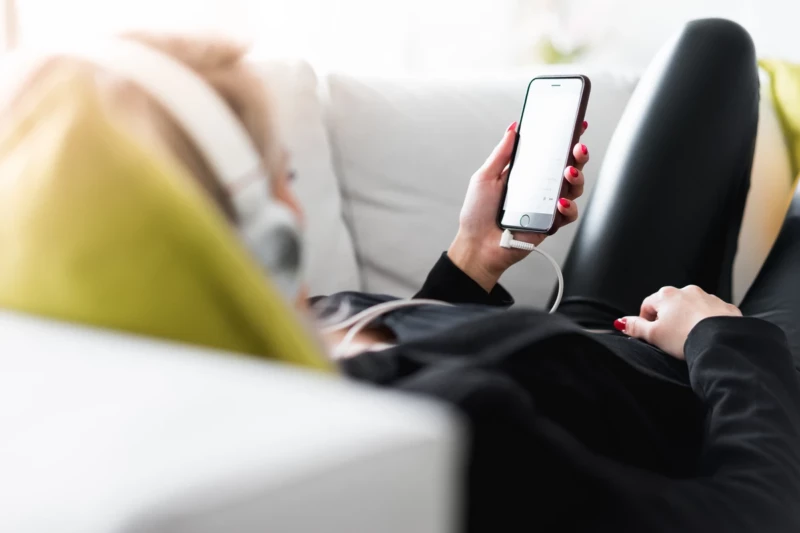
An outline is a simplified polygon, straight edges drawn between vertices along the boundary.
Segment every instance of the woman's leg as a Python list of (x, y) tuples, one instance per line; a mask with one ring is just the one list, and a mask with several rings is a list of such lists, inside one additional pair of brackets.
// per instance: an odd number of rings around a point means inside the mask
[(563, 270), (566, 282), (562, 311), (589, 327), (609, 327), (615, 317), (638, 313), (642, 299), (666, 285), (684, 286), (692, 283), (729, 301), (731, 293), (731, 269), (749, 181), (758, 117), (759, 84), (753, 43), (746, 31), (735, 23), (720, 19), (704, 19), (688, 23), (679, 35), (665, 45), (643, 75), (614, 134), (590, 202)]
[(792, 203), (778, 237), (755, 281), (746, 295), (740, 307), (744, 315), (758, 317), (778, 325), (786, 333), (795, 363), (795, 368), (800, 372), (800, 185), (796, 190)]

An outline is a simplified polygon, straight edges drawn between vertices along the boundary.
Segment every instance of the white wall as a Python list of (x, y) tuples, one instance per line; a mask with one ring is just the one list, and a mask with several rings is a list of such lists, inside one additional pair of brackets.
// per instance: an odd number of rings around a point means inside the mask
[(761, 0), (757, 2), (753, 1), (752, 19), (748, 24), (748, 28), (754, 37), (760, 56), (780, 57), (794, 61), (800, 62), (800, 0)]
[(452, 69), (494, 70), (529, 64), (536, 61), (533, 47), (543, 32), (555, 32), (557, 38), (566, 43), (591, 42), (591, 52), (584, 60), (642, 68), (658, 48), (682, 23), (693, 18), (719, 16), (736, 20), (752, 32), (761, 56), (778, 56), (800, 62), (800, 0), (1, 0), (0, 5), (13, 1), (19, 6), (22, 42), (61, 40), (134, 27), (164, 29), (205, 29), (234, 34), (255, 43), (262, 55), (306, 57), (318, 66), (357, 71), (413, 71), (433, 74)]
[[(410, 21), (404, 67), (417, 71), (434, 72), (456, 68), (499, 69), (536, 62), (532, 47), (545, 29), (555, 27), (556, 36), (567, 42), (578, 43), (584, 40), (590, 42), (590, 51), (583, 61), (643, 68), (662, 44), (684, 23), (695, 18), (721, 17), (733, 20), (743, 25), (753, 36), (760, 57), (773, 56), (800, 62), (800, 0), (408, 0), (402, 3), (414, 12)], [(562, 16), (560, 22), (555, 22), (541, 12), (547, 9)]]
[(739, 22), (750, 32), (754, 39), (759, 56), (771, 56), (800, 61), (800, 0), (672, 0), (668, 2), (649, 0), (622, 0), (613, 12), (606, 12), (606, 18), (597, 23), (608, 27), (609, 37), (603, 42), (598, 42), (590, 56), (592, 60), (611, 63), (622, 63), (640, 67), (645, 65), (661, 44), (683, 23), (694, 18), (709, 17), (723, 17)]

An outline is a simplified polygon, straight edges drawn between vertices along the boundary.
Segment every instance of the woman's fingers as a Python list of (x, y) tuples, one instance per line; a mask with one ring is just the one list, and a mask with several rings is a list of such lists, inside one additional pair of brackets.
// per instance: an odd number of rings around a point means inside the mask
[(510, 162), (516, 138), (516, 130), (517, 122), (513, 122), (507, 129), (502, 139), (484, 163), (477, 174), (481, 174), (484, 179), (498, 179), (504, 169)]
[(578, 214), (577, 203), (566, 198), (560, 198), (557, 207), (558, 211), (562, 216), (562, 222), (559, 226), (563, 226), (571, 223), (577, 220)]
[[(582, 196), (584, 189), (584, 176), (582, 170), (589, 159), (588, 149), (583, 143), (577, 143), (573, 149), (573, 154), (576, 164), (572, 166), (567, 167), (564, 172), (564, 177), (570, 185), (565, 195), (568, 200), (574, 200)], [(582, 126), (581, 137), (588, 128), (588, 122), (584, 120)]]
[(564, 177), (570, 185), (565, 193), (565, 197), (570, 200), (574, 200), (582, 196), (584, 189), (584, 176), (581, 170), (573, 166), (568, 166), (564, 172)]
[(660, 306), (666, 293), (670, 293), (670, 291), (674, 290), (674, 287), (664, 287), (659, 291), (652, 294), (643, 300), (640, 309), (640, 317), (641, 317), (649, 321), (653, 321), (657, 318), (659, 306)]
[(583, 143), (579, 143), (574, 146), (573, 150), (573, 154), (576, 164), (575, 166), (581, 171), (585, 165), (589, 160), (589, 155), (588, 148)]
[(630, 316), (615, 320), (613, 327), (631, 337), (640, 339), (650, 343), (654, 343), (654, 329), (657, 323), (641, 317)]

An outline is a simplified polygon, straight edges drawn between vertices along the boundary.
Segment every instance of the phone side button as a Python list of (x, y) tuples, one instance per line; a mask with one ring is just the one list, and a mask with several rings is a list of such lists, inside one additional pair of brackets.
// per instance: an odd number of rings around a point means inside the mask
[(520, 223), (521, 227), (528, 227), (528, 226), (530, 223), (530, 217), (527, 215), (523, 215), (520, 219)]

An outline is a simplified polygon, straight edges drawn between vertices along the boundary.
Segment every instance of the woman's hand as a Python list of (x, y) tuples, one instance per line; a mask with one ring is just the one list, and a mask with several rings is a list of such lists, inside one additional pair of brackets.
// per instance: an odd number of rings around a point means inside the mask
[(626, 317), (615, 320), (614, 327), (632, 337), (641, 339), (656, 346), (675, 358), (684, 359), (684, 345), (692, 329), (703, 319), (718, 316), (742, 316), (741, 311), (733, 305), (705, 292), (697, 286), (692, 285), (679, 289), (669, 286), (663, 288), (643, 301), (639, 317)]
[[(497, 224), (496, 219), (508, 173), (508, 169), (516, 138), (516, 121), (507, 130), (503, 138), (483, 165), (471, 178), (460, 216), (458, 234), (448, 250), (450, 260), (486, 290), (490, 291), (504, 272), (511, 266), (526, 257), (530, 252), (521, 250), (500, 248), (499, 243), (502, 231)], [(572, 149), (576, 164), (565, 169), (564, 176), (569, 185), (564, 197), (560, 199), (553, 232), (564, 225), (574, 222), (578, 216), (577, 207), (574, 200), (582, 195), (584, 187), (583, 167), (589, 160), (588, 150), (584, 144), (578, 144)], [(515, 239), (538, 245), (546, 238), (546, 234), (516, 232)], [(588, 125), (584, 121), (582, 134)]]

